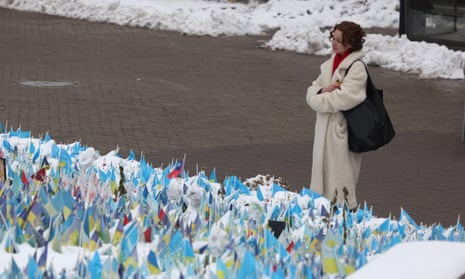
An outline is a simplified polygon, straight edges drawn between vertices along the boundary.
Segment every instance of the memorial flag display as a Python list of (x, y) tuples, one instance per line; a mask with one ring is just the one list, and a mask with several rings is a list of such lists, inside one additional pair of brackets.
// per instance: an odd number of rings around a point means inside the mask
[(428, 226), (416, 223), (404, 208), (400, 208), (399, 219), (376, 217), (366, 205), (352, 212), (344, 205), (336, 205), (307, 188), (297, 193), (289, 191), (272, 177), (260, 175), (243, 180), (235, 176), (225, 178), (223, 182), (217, 181), (215, 170), (208, 174), (202, 171), (189, 176), (184, 168), (186, 157), (163, 168), (152, 167), (142, 155), (139, 159), (133, 154), (123, 159), (116, 150), (103, 155), (93, 148), (78, 143), (58, 144), (49, 136), (42, 138), (32, 138), (30, 133), (11, 129), (0, 134), (0, 146), (7, 179), (0, 181), (0, 249), (2, 278), (101, 278), (105, 277), (138, 278), (345, 278), (368, 263), (370, 259), (401, 243), (416, 241), (430, 241), (465, 242), (465, 233), (459, 219), (454, 227), (446, 228), (438, 224)]

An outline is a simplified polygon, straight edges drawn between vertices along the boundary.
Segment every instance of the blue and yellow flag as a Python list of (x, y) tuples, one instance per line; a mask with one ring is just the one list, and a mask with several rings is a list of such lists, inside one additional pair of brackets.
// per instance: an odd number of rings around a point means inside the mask
[(114, 246), (120, 244), (122, 240), (124, 232), (124, 228), (123, 221), (121, 218), (118, 222), (116, 229), (113, 235), (112, 242), (112, 243)]
[(224, 263), (221, 258), (218, 258), (216, 262), (216, 275), (218, 278), (219, 279), (225, 279), (230, 278), (229, 274), (229, 270), (228, 269)]
[(156, 255), (151, 249), (147, 258), (147, 264), (149, 271), (151, 275), (157, 275), (161, 273), (160, 267), (159, 267)]

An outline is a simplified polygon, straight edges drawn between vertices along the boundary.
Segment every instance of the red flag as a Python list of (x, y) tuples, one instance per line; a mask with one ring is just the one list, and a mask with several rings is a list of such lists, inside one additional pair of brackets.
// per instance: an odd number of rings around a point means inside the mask
[(127, 215), (125, 214), (124, 216), (123, 225), (125, 225), (129, 223), (129, 219)]
[(162, 207), (161, 209), (160, 207), (159, 216), (160, 221), (163, 220), (163, 219), (165, 215), (165, 213)]
[(172, 170), (171, 171), (168, 175), (167, 177), (170, 179), (177, 177), (183, 172), (184, 166), (183, 168), (183, 163), (178, 163), (176, 167)]
[(29, 183), (29, 182), (24, 171), (22, 171), (21, 179), (24, 185), (28, 185)]
[(295, 246), (294, 241), (291, 241), (291, 242), (286, 249), (287, 252), (290, 253), (294, 247)]
[(46, 170), (44, 166), (43, 168), (39, 169), (35, 174), (31, 176), (31, 178), (36, 180), (40, 182), (44, 182), (46, 178)]
[(145, 242), (150, 243), (152, 240), (152, 230), (150, 226), (148, 229), (144, 231), (144, 234)]
[(73, 197), (76, 197), (78, 194), (80, 190), (80, 186), (76, 186), (74, 187), (73, 188)]
[(186, 155), (184, 155), (184, 157), (182, 161), (180, 163), (178, 162), (176, 166), (173, 170), (171, 170), (167, 177), (170, 179), (177, 177), (183, 173), (184, 171), (184, 166), (186, 158)]

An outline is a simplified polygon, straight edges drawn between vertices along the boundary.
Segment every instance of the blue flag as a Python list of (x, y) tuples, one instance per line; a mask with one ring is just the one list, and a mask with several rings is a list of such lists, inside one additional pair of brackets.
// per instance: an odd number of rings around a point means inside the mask
[(126, 241), (129, 254), (135, 249), (137, 244), (138, 238), (138, 229), (137, 222), (133, 222), (127, 229), (125, 232), (123, 237), (123, 241)]
[(399, 217), (399, 221), (402, 222), (407, 223), (412, 225), (416, 228), (418, 228), (418, 226), (411, 216), (401, 207), (401, 212)]
[(247, 250), (245, 250), (245, 254), (243, 258), (243, 260), (240, 266), (237, 274), (237, 278), (257, 278), (256, 269), (256, 261), (254, 256)]
[(279, 185), (275, 183), (273, 183), (272, 190), (272, 194), (273, 196), (278, 192), (282, 192), (280, 191), (286, 192), (288, 191)]
[(44, 249), (39, 259), (38, 264), (39, 267), (45, 269), (46, 267), (48, 252), (48, 241), (46, 241), (45, 244)]
[(264, 197), (260, 188), (260, 186), (257, 186), (257, 197), (259, 201), (263, 201), (264, 199)]
[(132, 149), (130, 149), (129, 156), (127, 158), (128, 161), (133, 160), (137, 160), (135, 155)]
[(21, 271), (19, 267), (13, 257), (12, 256), (11, 269), (10, 267), (11, 277), (14, 278), (21, 278)]
[(26, 268), (26, 272), (28, 276), (28, 278), (39, 278), (40, 274), (39, 272), (37, 263), (34, 257), (30, 256), (29, 259), (29, 261)]
[(386, 233), (390, 231), (390, 219), (388, 218), (386, 218), (384, 222), (377, 228), (378, 231), (382, 233)]
[(214, 182), (215, 184), (217, 181), (216, 174), (216, 170), (214, 167), (211, 173), (209, 178), (210, 182)]
[(103, 278), (102, 269), (102, 265), (99, 254), (96, 250), (91, 261), (89, 262), (88, 267), (90, 274), (90, 278), (93, 279), (98, 279)]

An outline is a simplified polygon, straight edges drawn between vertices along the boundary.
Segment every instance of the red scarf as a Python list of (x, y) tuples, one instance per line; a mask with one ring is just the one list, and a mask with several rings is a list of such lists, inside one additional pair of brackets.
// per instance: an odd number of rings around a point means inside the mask
[(335, 71), (340, 64), (351, 52), (352, 51), (348, 50), (343, 54), (339, 54), (339, 53), (335, 55), (333, 63), (332, 73), (334, 74)]

